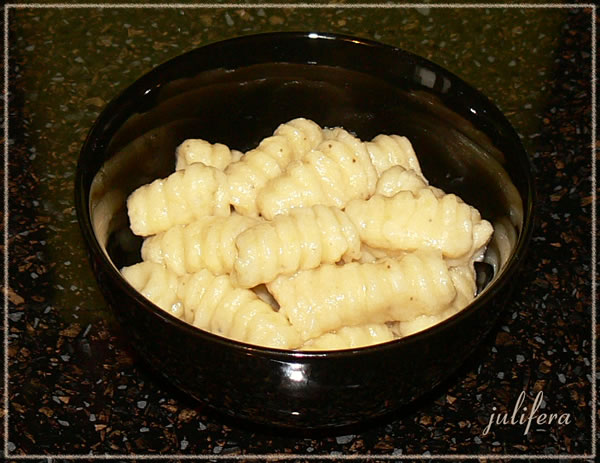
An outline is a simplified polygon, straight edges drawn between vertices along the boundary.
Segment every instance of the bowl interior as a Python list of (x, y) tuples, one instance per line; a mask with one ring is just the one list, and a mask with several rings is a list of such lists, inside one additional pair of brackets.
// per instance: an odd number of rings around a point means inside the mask
[[(452, 74), (428, 61), (394, 48), (356, 39), (328, 34), (268, 34), (231, 40), (198, 49), (165, 63), (135, 83), (105, 109), (92, 130), (80, 157), (78, 195), (84, 211), (82, 215), (90, 230), (88, 240), (103, 252), (108, 263), (117, 269), (140, 261), (141, 239), (130, 232), (125, 206), (128, 195), (136, 188), (155, 179), (168, 176), (174, 169), (176, 146), (188, 138), (201, 138), (243, 151), (253, 148), (280, 124), (296, 117), (310, 118), (323, 127), (342, 126), (365, 141), (381, 133), (404, 135), (410, 139), (419, 158), (424, 173), (432, 185), (457, 194), (497, 227), (486, 256), (496, 280), (523, 249), (526, 228), (531, 220), (532, 181), (527, 157), (514, 130), (498, 110), (483, 96)], [(490, 271), (479, 268), (481, 287), (490, 284)]]

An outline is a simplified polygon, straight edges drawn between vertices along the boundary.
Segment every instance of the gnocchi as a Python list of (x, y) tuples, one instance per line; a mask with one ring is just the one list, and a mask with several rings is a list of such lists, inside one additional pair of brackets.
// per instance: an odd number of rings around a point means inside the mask
[(227, 337), (241, 341), (268, 347), (290, 349), (298, 347), (301, 343), (299, 335), (282, 313), (276, 311), (261, 299), (252, 290), (235, 287), (227, 275), (214, 276), (207, 269), (184, 277), (178, 292), (183, 304), (187, 320), (196, 327)]
[(228, 178), (232, 205), (240, 214), (257, 216), (256, 198), (258, 193), (269, 180), (279, 176), (292, 161), (300, 158), (320, 143), (322, 136), (322, 130), (315, 122), (302, 118), (298, 118), (279, 126), (275, 131), (273, 136), (265, 138), (257, 147), (244, 154), (239, 161), (231, 163), (225, 170)]
[(354, 326), (345, 326), (334, 332), (329, 332), (311, 340), (302, 345), (302, 350), (334, 350), (361, 347), (377, 344), (393, 340), (396, 336), (393, 328), (384, 323), (380, 324), (370, 324)]
[(377, 178), (375, 169), (362, 142), (343, 129), (328, 132), (323, 142), (301, 159), (290, 164), (285, 172), (269, 181), (257, 195), (257, 207), (263, 217), (271, 219), (277, 215), (289, 213), (293, 208), (308, 207), (318, 204), (330, 206), (342, 207), (353, 198), (367, 198), (374, 192)]
[(456, 292), (445, 262), (439, 253), (428, 252), (406, 254), (402, 259), (383, 259), (376, 262), (363, 264), (354, 262), (345, 265), (327, 264), (312, 270), (299, 271), (291, 277), (280, 276), (266, 285), (280, 305), (280, 310), (299, 331), (304, 341), (344, 326), (356, 326), (366, 322), (383, 323), (387, 321), (407, 321), (419, 316), (448, 308), (456, 297)]
[(458, 265), (468, 260), (488, 243), (493, 229), (488, 221), (482, 220), (478, 211), (465, 203), (452, 193), (439, 196), (433, 191), (427, 188), (421, 188), (414, 193), (408, 190), (400, 191), (393, 196), (388, 197), (376, 194), (367, 200), (353, 200), (347, 206), (345, 211), (358, 228), (362, 242), (374, 248), (407, 251), (413, 251), (426, 248), (437, 249), (454, 265)]
[(228, 216), (206, 216), (186, 225), (176, 225), (164, 232), (146, 238), (142, 246), (141, 253), (143, 260), (163, 264), (169, 269), (178, 275), (197, 272), (203, 269), (207, 269), (216, 275), (226, 274), (232, 272), (236, 256), (235, 239), (241, 232), (258, 223), (258, 219), (234, 213)]
[(494, 229), (476, 210), (458, 197), (428, 184), (410, 141), (404, 136), (381, 134), (366, 142), (341, 127), (323, 128), (309, 119), (297, 118), (277, 126), (274, 132), (245, 154), (221, 144), (198, 139), (184, 140), (176, 149), (176, 172), (139, 188), (126, 200), (132, 232), (144, 238), (140, 263), (121, 269), (124, 278), (138, 291), (164, 311), (200, 329), (246, 343), (283, 349), (314, 350), (347, 349), (373, 345), (417, 333), (450, 317), (472, 302), (477, 292), (474, 263), (482, 260)]
[(232, 162), (240, 160), (243, 153), (237, 150), (231, 150), (226, 145), (219, 143), (212, 144), (205, 140), (201, 139), (188, 139), (181, 143), (176, 149), (176, 170), (183, 170), (191, 164), (201, 162), (206, 165), (214, 167), (223, 170)]
[(230, 207), (228, 185), (225, 175), (221, 170), (201, 163), (195, 163), (185, 169), (177, 171), (165, 179), (159, 179), (147, 185), (143, 185), (132, 193), (127, 200), (127, 207), (132, 231), (137, 235), (148, 236), (165, 231), (175, 225), (190, 223), (195, 219), (208, 215), (216, 215), (225, 216), (230, 214)]
[(365, 143), (366, 148), (378, 175), (380, 175), (388, 169), (394, 166), (400, 166), (404, 168), (413, 170), (416, 174), (424, 179), (418, 159), (410, 142), (406, 137), (394, 135), (379, 134), (370, 141)]
[(239, 285), (243, 287), (251, 287), (271, 281), (279, 275), (292, 274), (299, 270), (315, 268), (324, 263), (335, 263), (341, 259), (348, 262), (358, 257), (360, 253), (360, 242), (357, 229), (340, 209), (318, 205), (309, 208), (293, 209), (289, 215), (278, 215), (271, 221), (265, 221), (249, 228), (241, 233), (235, 240), (237, 252), (232, 274)]

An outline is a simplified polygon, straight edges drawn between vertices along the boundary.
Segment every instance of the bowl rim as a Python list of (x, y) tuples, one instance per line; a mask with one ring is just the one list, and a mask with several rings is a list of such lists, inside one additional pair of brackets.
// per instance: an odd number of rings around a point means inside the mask
[[(190, 336), (247, 354), (266, 356), (277, 360), (294, 361), (353, 357), (357, 355), (368, 355), (399, 348), (404, 345), (418, 342), (457, 325), (474, 311), (481, 310), (507, 286), (523, 260), (533, 232), (535, 217), (534, 207), (536, 195), (532, 161), (513, 126), (495, 104), (486, 96), (457, 75), (428, 59), (395, 46), (365, 38), (329, 32), (309, 31), (291, 31), (287, 32), (269, 32), (243, 35), (209, 43), (180, 54), (161, 63), (139, 77), (108, 102), (93, 123), (80, 150), (75, 177), (75, 205), (79, 226), (91, 258), (97, 258), (110, 276), (144, 311)], [(94, 231), (91, 217), (89, 191), (85, 192), (83, 183), (84, 161), (99, 149), (95, 144), (98, 138), (102, 138), (98, 131), (112, 119), (114, 109), (123, 106), (134, 94), (147, 93), (156, 87), (156, 80), (162, 71), (199, 53), (206, 53), (215, 48), (233, 46), (242, 41), (283, 39), (300, 41), (311, 40), (331, 40), (347, 42), (360, 47), (375, 47), (434, 69), (478, 99), (493, 112), (493, 116), (514, 139), (515, 144), (521, 151), (518, 157), (522, 172), (527, 199), (523, 201), (523, 223), (514, 249), (501, 272), (472, 302), (452, 316), (426, 329), (401, 338), (373, 345), (339, 350), (290, 350), (254, 345), (221, 336), (196, 327), (168, 313), (147, 299), (127, 282), (100, 244)]]

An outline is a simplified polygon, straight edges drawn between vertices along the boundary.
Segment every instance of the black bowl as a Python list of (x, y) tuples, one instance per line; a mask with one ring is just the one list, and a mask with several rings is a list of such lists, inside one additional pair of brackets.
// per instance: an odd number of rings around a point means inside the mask
[[(457, 369), (491, 329), (509, 295), (510, 284), (525, 251), (532, 229), (533, 184), (530, 162), (512, 126), (489, 100), (450, 72), (422, 58), (392, 47), (354, 37), (317, 33), (277, 33), (248, 36), (211, 44), (174, 58), (143, 76), (107, 105), (92, 128), (81, 152), (76, 177), (76, 205), (78, 218), (101, 291), (130, 336), (131, 343), (155, 370), (188, 394), (231, 416), (280, 427), (311, 429), (349, 425), (393, 411), (435, 387)], [(342, 126), (366, 140), (380, 133), (396, 133), (410, 138), (420, 159), (424, 173), (432, 184), (458, 195), (481, 211), (483, 217), (499, 225), (484, 264), (478, 267), (478, 280), (482, 291), (470, 306), (441, 324), (411, 336), (377, 346), (336, 352), (295, 352), (257, 347), (229, 340), (192, 327), (162, 311), (136, 292), (121, 276), (117, 268), (140, 261), (140, 240), (130, 233), (124, 200), (136, 187), (174, 171), (174, 148), (186, 138), (202, 138), (244, 151), (250, 149), (282, 123), (299, 116), (312, 119), (322, 126)]]

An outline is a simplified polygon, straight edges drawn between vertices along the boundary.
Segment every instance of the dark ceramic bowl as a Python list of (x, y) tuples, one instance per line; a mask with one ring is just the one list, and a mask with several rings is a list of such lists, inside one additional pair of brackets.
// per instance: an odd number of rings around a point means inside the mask
[[(524, 253), (532, 228), (533, 187), (530, 162), (512, 126), (489, 100), (450, 72), (422, 58), (396, 48), (353, 37), (316, 33), (277, 33), (243, 37), (205, 46), (173, 59), (146, 74), (110, 103), (95, 122), (81, 151), (76, 178), (76, 203), (78, 218), (101, 291), (123, 325), (134, 347), (153, 368), (183, 391), (230, 416), (276, 426), (309, 429), (348, 425), (395, 410), (435, 387), (457, 369), (491, 329), (509, 295), (509, 287)], [(478, 266), (479, 297), (462, 312), (434, 327), (411, 336), (377, 346), (336, 352), (293, 352), (256, 347), (225, 339), (192, 327), (162, 311), (136, 292), (121, 276), (117, 269), (140, 260), (140, 239), (130, 234), (124, 201), (136, 187), (174, 171), (174, 148), (186, 138), (202, 138), (244, 151), (251, 148), (283, 122), (301, 116), (315, 120), (320, 126), (343, 126), (365, 140), (383, 132), (405, 135), (412, 141), (430, 183), (461, 196), (498, 227), (484, 264)]]

